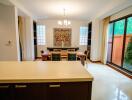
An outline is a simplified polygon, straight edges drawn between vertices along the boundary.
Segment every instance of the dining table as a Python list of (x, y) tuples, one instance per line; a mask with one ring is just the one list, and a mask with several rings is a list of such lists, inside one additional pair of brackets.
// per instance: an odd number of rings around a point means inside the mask
[(78, 59), (82, 58), (86, 58), (86, 54), (85, 56), (84, 52), (78, 51), (73, 52), (69, 51), (71, 52), (67, 51), (62, 51), (58, 52), (52, 51), (47, 51), (41, 54), (42, 58), (43, 61), (47, 61), (49, 57), (50, 59), (53, 52), (54, 53), (60, 53), (62, 59), (63, 58), (67, 58), (68, 57), (68, 53), (76, 53), (77, 58), (80, 58)]

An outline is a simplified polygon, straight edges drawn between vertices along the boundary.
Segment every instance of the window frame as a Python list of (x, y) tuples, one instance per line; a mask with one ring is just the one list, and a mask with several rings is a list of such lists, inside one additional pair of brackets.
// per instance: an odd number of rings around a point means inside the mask
[[(132, 74), (132, 72), (124, 68), (123, 67), (124, 56), (125, 50), (125, 43), (126, 39), (127, 25), (127, 19), (130, 17), (132, 17), (132, 14), (131, 14), (124, 16), (114, 20), (110, 21), (109, 24), (113, 23), (113, 30), (112, 43), (111, 57), (111, 62), (107, 61), (108, 64), (111, 64), (127, 72), (128, 73)], [(122, 20), (125, 19), (125, 25), (124, 29), (123, 42), (122, 56), (121, 63), (122, 63), (121, 66), (117, 65), (113, 63), (112, 64), (112, 60), (113, 46), (114, 32), (115, 26), (115, 22)]]
[[(87, 26), (80, 26), (80, 34), (79, 34), (79, 45), (81, 45), (81, 46), (86, 46), (88, 44), (88, 27)], [(83, 33), (83, 30), (85, 33)], [(81, 29), (82, 28), (82, 30)], [(85, 29), (85, 28), (87, 28)], [(81, 32), (82, 31), (82, 33)], [(87, 31), (86, 31), (87, 30)], [(83, 34), (83, 35), (82, 34)], [(85, 34), (85, 35), (84, 35)]]
[[(46, 45), (46, 26), (42, 24), (37, 24), (37, 33), (36, 31), (37, 35), (37, 45)], [(42, 27), (43, 27), (43, 28), (42, 29)]]

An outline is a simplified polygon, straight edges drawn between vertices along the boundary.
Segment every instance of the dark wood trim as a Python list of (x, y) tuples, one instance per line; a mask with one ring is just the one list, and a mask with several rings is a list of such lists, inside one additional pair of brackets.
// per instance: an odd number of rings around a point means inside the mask
[(121, 66), (123, 66), (124, 59), (125, 49), (126, 36), (127, 24), (127, 18), (125, 18), (124, 33), (123, 40), (122, 53)]
[(112, 61), (113, 48), (114, 37), (114, 33), (115, 23), (113, 23), (113, 29), (112, 40), (111, 53), (111, 63)]
[(132, 16), (132, 14), (129, 14), (127, 15), (114, 20), (113, 20), (108, 23), (112, 23), (120, 20), (125, 19)]
[(132, 79), (132, 75), (127, 73), (127, 72), (120, 69), (121, 68), (116, 67), (111, 64), (107, 64), (108, 66), (115, 70), (128, 77), (131, 79)]
[(52, 51), (55, 49), (67, 50), (70, 49), (75, 49), (75, 51), (79, 50), (79, 47), (47, 47), (47, 50)]
[(122, 67), (124, 66), (120, 66), (111, 62), (109, 62), (107, 63), (118, 68), (121, 70), (122, 70), (128, 73), (128, 74), (132, 74), (132, 72), (124, 68)]

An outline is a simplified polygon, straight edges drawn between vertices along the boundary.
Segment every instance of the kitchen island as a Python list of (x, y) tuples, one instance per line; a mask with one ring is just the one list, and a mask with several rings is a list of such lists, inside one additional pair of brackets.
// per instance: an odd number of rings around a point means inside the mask
[(92, 84), (93, 78), (90, 73), (86, 71), (86, 70), (81, 64), (79, 61), (45, 61), (47, 62), (39, 61), (34, 61), (36, 62), (30, 61), (18, 62), (12, 61), (8, 61), (10, 62), (0, 62), (0, 100), (91, 100), (91, 96)]

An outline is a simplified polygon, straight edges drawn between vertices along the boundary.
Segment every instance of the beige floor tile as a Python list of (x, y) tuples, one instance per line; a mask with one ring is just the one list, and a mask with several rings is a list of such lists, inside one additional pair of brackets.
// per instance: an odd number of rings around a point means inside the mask
[(93, 63), (91, 63), (89, 62), (86, 67), (86, 68), (94, 77), (92, 92), (92, 100), (132, 100), (132, 80), (129, 78), (116, 71), (112, 69), (106, 65), (99, 64)]

